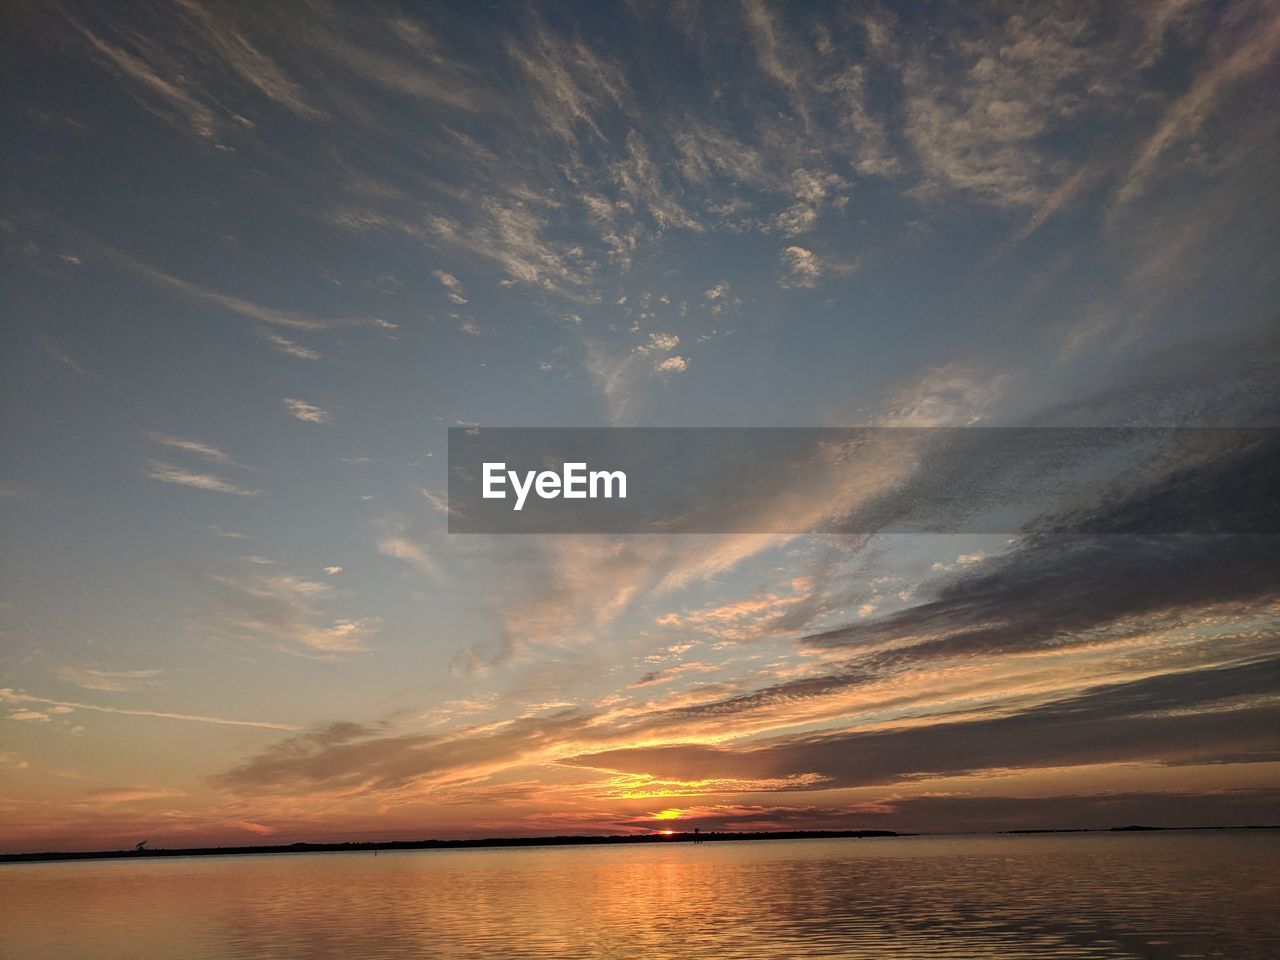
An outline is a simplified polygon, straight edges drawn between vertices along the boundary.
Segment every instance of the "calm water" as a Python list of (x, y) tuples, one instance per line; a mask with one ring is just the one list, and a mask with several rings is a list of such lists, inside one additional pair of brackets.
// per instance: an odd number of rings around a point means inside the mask
[(1168, 834), (866, 839), (674, 845), (294, 855), (0, 866), (0, 954), (7, 958), (430, 958), (434, 957), (891, 958), (1280, 957), (1280, 832), (1216, 832)]

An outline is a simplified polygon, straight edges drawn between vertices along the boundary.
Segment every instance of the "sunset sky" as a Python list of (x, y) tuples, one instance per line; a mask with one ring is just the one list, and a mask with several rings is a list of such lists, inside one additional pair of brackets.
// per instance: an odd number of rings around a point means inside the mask
[[(5, 3), (0, 508), (0, 851), (573, 833), (857, 827), (923, 831), (1280, 822), (1280, 537), (1236, 535), (452, 535), (447, 532), (447, 428), (461, 426), (944, 426), (1279, 425), (1280, 9), (1265, 0), (952, 4), (615, 3), (611, 4), (49, 3)], [(841, 485), (806, 508), (835, 515), (865, 492)], [(1139, 509), (1163, 478), (1141, 477), (1124, 503)], [(1113, 498), (1086, 509), (1120, 515)]]

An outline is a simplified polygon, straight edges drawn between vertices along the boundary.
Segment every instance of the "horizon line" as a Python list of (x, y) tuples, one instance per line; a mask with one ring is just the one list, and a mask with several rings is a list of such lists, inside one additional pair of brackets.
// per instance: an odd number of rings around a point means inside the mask
[(448, 839), (345, 841), (316, 842), (302, 841), (280, 844), (99, 850), (93, 851), (55, 851), (0, 853), (0, 864), (161, 857), (238, 856), (301, 853), (365, 852), (544, 846), (599, 845), (666, 842), (686, 843), (805, 839), (898, 839), (916, 837), (1009, 836), (1092, 833), (1101, 834), (1280, 829), (1280, 824), (1246, 824), (1199, 826), (1163, 826), (1130, 824), (1110, 827), (1012, 828), (1002, 830), (921, 832), (866, 829), (830, 830), (716, 831), (657, 831), (639, 834), (580, 834)]

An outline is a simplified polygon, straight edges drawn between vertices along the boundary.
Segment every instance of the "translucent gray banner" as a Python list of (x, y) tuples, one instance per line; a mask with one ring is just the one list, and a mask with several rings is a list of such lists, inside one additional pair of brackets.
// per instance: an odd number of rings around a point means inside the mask
[(1280, 429), (1251, 427), (1137, 428), (456, 428), (449, 431), (449, 532), (454, 533), (1151, 533), (1280, 533)]

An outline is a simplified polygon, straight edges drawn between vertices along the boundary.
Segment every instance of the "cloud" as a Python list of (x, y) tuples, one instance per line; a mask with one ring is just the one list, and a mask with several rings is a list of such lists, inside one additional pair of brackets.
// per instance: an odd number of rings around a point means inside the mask
[(433, 271), (433, 276), (446, 288), (450, 301), (456, 304), (465, 304), (469, 302), (462, 285), (458, 279), (451, 274), (441, 270)]
[(560, 205), (556, 200), (529, 189), (507, 184), (507, 190), (494, 193), (458, 212), (456, 216), (437, 214), (430, 216), (422, 228), (412, 227), (412, 233), (424, 233), (430, 243), (448, 248), (452, 252), (467, 252), (495, 263), (503, 269), (513, 281), (571, 298), (582, 299), (581, 289), (588, 285), (588, 276), (582, 263), (570, 252), (576, 248), (550, 238), (550, 212)]
[(1137, 618), (1181, 618), (1220, 604), (1227, 610), (1259, 609), (1280, 598), (1280, 589), (1261, 571), (1280, 559), (1280, 551), (1267, 536), (1201, 534), (1181, 536), (1049, 536), (1033, 538), (1008, 555), (965, 568), (971, 572), (947, 584), (936, 599), (868, 623), (855, 623), (809, 638), (809, 643), (823, 649), (855, 649), (869, 645), (908, 644), (875, 657), (883, 665), (946, 657), (1009, 655), (1095, 642), (1108, 627), (1122, 627)]
[(1046, 137), (1076, 118), (1084, 100), (1095, 105), (1106, 101), (1108, 86), (1098, 82), (1100, 47), (1091, 46), (1091, 27), (1083, 9), (1045, 7), (1001, 20), (999, 26), (984, 24), (946, 32), (934, 50), (917, 56), (903, 70), (906, 119), (904, 131), (925, 175), (918, 189), (926, 195), (956, 192), (996, 206), (1029, 207), (1043, 204), (1050, 193), (1055, 159), (1042, 145)]
[(411, 787), (418, 792), (437, 786), (472, 780), (512, 764), (517, 759), (538, 754), (582, 729), (583, 719), (569, 710), (548, 716), (501, 722), (444, 734), (387, 735), (381, 728), (341, 721), (290, 737), (213, 778), (216, 787), (243, 793), (289, 793), (305, 790), (320, 793), (392, 793)]
[(880, 425), (890, 427), (931, 427), (972, 426), (984, 420), (1002, 396), (1008, 383), (1009, 375), (988, 371), (974, 365), (957, 362), (938, 367), (927, 368), (920, 374), (890, 389), (882, 402), (882, 411), (875, 421)]
[(174, 465), (148, 459), (146, 476), (162, 482), (215, 492), (227, 493), (240, 496), (254, 497), (262, 495), (262, 491), (243, 487), (231, 481), (209, 474), (196, 473)]
[(71, 357), (50, 337), (42, 335), (38, 338), (41, 346), (47, 354), (66, 366), (81, 376), (89, 376), (89, 371)]
[[(687, 830), (696, 825), (703, 831), (875, 829), (930, 833), (943, 832), (997, 833), (1012, 830), (1104, 829), (1136, 823), (1174, 827), (1214, 827), (1268, 823), (1280, 792), (1265, 788), (1220, 790), (1202, 793), (1184, 791), (1108, 792), (1098, 795), (1079, 794), (972, 796), (943, 792), (905, 797), (897, 790), (844, 806), (836, 804), (699, 803), (660, 812), (677, 814), (668, 825)], [(629, 826), (653, 828), (655, 821), (614, 817)]]
[(392, 325), (377, 318), (316, 318), (299, 313), (265, 306), (235, 296), (224, 294), (162, 272), (114, 251), (108, 251), (109, 255), (141, 275), (163, 286), (198, 300), (211, 304), (248, 319), (272, 325), (303, 331), (318, 331), (348, 326), (371, 325), (385, 328)]
[(750, 558), (787, 542), (787, 537), (774, 535), (674, 536), (658, 535), (611, 538), (568, 536), (507, 540), (471, 559), (502, 578), (508, 589), (494, 608), (499, 644), (495, 652), (469, 648), (476, 662), (505, 663), (543, 645), (587, 649), (605, 635), (607, 628), (637, 604), (722, 574)]
[(263, 334), (265, 340), (284, 354), (300, 359), (318, 360), (321, 356), (317, 351), (275, 333), (268, 332)]
[[(1025, 527), (1010, 553), (965, 566), (966, 575), (947, 584), (933, 600), (869, 624), (856, 624), (830, 633), (819, 645), (860, 645), (875, 637), (877, 642), (910, 640), (912, 655), (928, 650), (1000, 653), (1090, 639), (1100, 627), (1138, 617), (1173, 616), (1218, 606), (1253, 608), (1280, 599), (1280, 589), (1264, 572), (1280, 560), (1280, 547), (1269, 533), (1277, 525), (1276, 506), (1266, 480), (1280, 453), (1271, 434), (1247, 434), (1251, 442), (1240, 446), (1235, 432), (1197, 434), (1181, 448), (1172, 448), (1147, 466), (1139, 483), (1125, 476), (1096, 488), (1096, 502), (1039, 517)], [(921, 462), (921, 483), (941, 472), (926, 459)], [(904, 493), (908, 502), (919, 495), (908, 483)]]
[[(518, 572), (518, 578), (505, 576), (509, 608), (502, 611), (502, 658), (530, 645), (549, 642), (567, 643), (595, 634), (637, 598), (651, 599), (726, 572), (751, 558), (799, 539), (794, 532), (748, 532), (715, 536), (641, 536), (605, 539), (561, 537), (545, 543), (539, 539), (511, 541), (486, 560)], [(779, 469), (761, 469), (758, 449), (750, 452), (751, 469), (756, 470), (751, 501), (721, 502), (710, 479), (699, 488), (706, 496), (678, 501), (681, 516), (696, 516), (703, 510), (730, 528), (736, 523), (745, 531), (791, 531), (821, 529), (861, 509), (872, 507), (913, 477), (921, 456), (911, 437), (873, 435), (865, 438), (870, 446), (858, 448), (856, 457), (832, 444), (807, 449), (812, 469), (795, 470), (795, 452), (766, 459)], [(720, 457), (720, 469), (732, 470), (746, 451), (739, 451), (739, 459)], [(797, 604), (811, 616), (821, 604)]]
[(180, 2), (177, 6), (191, 21), (189, 37), (195, 42), (197, 37), (211, 47), (235, 76), (275, 103), (304, 119), (318, 119), (324, 117), (324, 112), (311, 103), (303, 86), (288, 75), (282, 66), (257, 47), (235, 26), (194, 2)]
[(422, 546), (403, 535), (389, 535), (378, 539), (377, 546), (379, 553), (403, 561), (420, 573), (433, 578), (439, 576), (441, 572), (437, 563), (433, 560)]
[(840, 176), (830, 171), (811, 172), (804, 169), (796, 169), (791, 176), (790, 188), (795, 200), (794, 204), (774, 218), (773, 227), (787, 237), (796, 237), (812, 229), (816, 223), (826, 201), (831, 194), (848, 188), (849, 184)]
[(769, 179), (764, 158), (756, 147), (735, 137), (729, 130), (688, 117), (684, 122), (675, 127), (673, 137), (679, 158), (677, 162), (681, 174), (686, 181), (693, 184), (707, 184), (714, 176), (723, 177), (734, 183), (764, 185)]
[(595, 55), (581, 40), (569, 41), (556, 36), (538, 16), (532, 14), (519, 43), (513, 39), (505, 45), (508, 55), (522, 71), (530, 84), (534, 108), (548, 130), (564, 142), (577, 143), (579, 130), (601, 139), (605, 139), (596, 118), (597, 111), (609, 105), (621, 107), (628, 92), (627, 82), (620, 69), (614, 64)]
[[(961, 717), (971, 715), (978, 692), (992, 700), (979, 714), (1005, 716), (1040, 709), (1036, 702), (1071, 702), (1080, 685), (1134, 673), (1138, 679), (1098, 686), (1097, 702), (1119, 701), (1124, 683), (1156, 683), (1151, 674), (1196, 665), (1167, 701), (1147, 700), (1145, 710), (1160, 711), (1190, 689), (1221, 690), (1220, 705), (1197, 712), (1190, 698), (1188, 716), (1221, 713), (1224, 719), (1169, 720), (1169, 743), (1183, 743), (1197, 757), (1209, 757), (1256, 720), (1236, 716), (1252, 709), (1258, 692), (1232, 686), (1267, 648), (1266, 612), (1280, 599), (1280, 589), (1268, 572), (1280, 564), (1272, 537), (1224, 534), (1136, 535), (1152, 513), (1168, 517), (1205, 510), (1192, 497), (1224, 501), (1242, 513), (1237, 528), (1271, 529), (1266, 485), (1257, 482), (1275, 458), (1275, 444), (1260, 444), (1229, 455), (1211, 448), (1170, 460), (1138, 482), (1097, 488), (1097, 502), (1080, 508), (1084, 517), (1046, 515), (1003, 553), (967, 550), (948, 576), (911, 607), (802, 637), (800, 647), (818, 653), (830, 667), (743, 693), (718, 693), (650, 709), (640, 727), (614, 734), (660, 743), (664, 730), (677, 737), (706, 736), (733, 715), (737, 734), (817, 720), (855, 722), (857, 697), (872, 712), (878, 703), (928, 713), (938, 677), (961, 677), (972, 664), (974, 687), (957, 686)], [(711, 569), (722, 569), (780, 541), (776, 538), (723, 538), (716, 546), (735, 549), (725, 559), (695, 558), (685, 545), (636, 538), (608, 545), (561, 543), (559, 556), (529, 563), (554, 575), (543, 595), (508, 611), (507, 642), (514, 647), (543, 635), (563, 642), (579, 630), (598, 635), (601, 620), (590, 621), (588, 598), (618, 596), (619, 608)], [(658, 626), (707, 628), (741, 640), (781, 634), (792, 607), (804, 607), (813, 584), (802, 584), (794, 597), (777, 593), (662, 618)], [(672, 748), (694, 756), (686, 770), (648, 767), (653, 753), (639, 753), (635, 765), (590, 761), (600, 768), (686, 781), (772, 779), (804, 775), (834, 777), (828, 769), (811, 766), (693, 770), (697, 763), (737, 749)], [(1101, 759), (1140, 758), (1144, 710), (1135, 706), (1131, 753), (1102, 751)], [(916, 481), (933, 470), (928, 460), (920, 460), (882, 489)], [(1060, 669), (1032, 659), (1072, 656), (1075, 673), (1065, 683)], [(1118, 715), (1098, 723), (1098, 736), (1128, 737), (1114, 728), (1128, 721)], [(688, 573), (671, 570), (655, 589), (651, 578), (663, 562), (684, 564)], [(1021, 670), (1040, 679), (1020, 691), (1012, 678)], [(1079, 525), (1103, 535), (1064, 535), (1062, 526)], [(1083, 746), (1080, 753), (1045, 762), (1090, 763)], [(1203, 741), (1174, 729), (1179, 722), (1205, 732)], [(967, 401), (958, 408), (948, 403), (946, 417), (969, 416)], [(931, 378), (936, 384), (955, 381), (954, 371)], [(853, 497), (833, 492), (833, 503), (850, 504)], [(1233, 639), (1211, 639), (1229, 624)], [(997, 669), (1011, 684), (1004, 689), (991, 673)], [(1197, 629), (1207, 631), (1199, 647), (1191, 643)], [(1055, 722), (1072, 715), (1074, 707), (1054, 714)], [(997, 767), (1010, 758), (997, 755), (989, 763)], [(937, 776), (959, 769), (917, 771)]]
[[(383, 262), (427, 262), (427, 295), (486, 308), (523, 309), (547, 322), (510, 343), (447, 336), (451, 347), (513, 349), (523, 376), (541, 359), (555, 365), (542, 388), (577, 391), (576, 356), (615, 423), (664, 414), (664, 379), (686, 371), (708, 313), (743, 312), (731, 359), (752, 370), (776, 284), (819, 289), (847, 269), (838, 258), (867, 255), (895, 260), (903, 223), (929, 221), (932, 239), (908, 255), (958, 265), (1011, 237), (993, 261), (1038, 231), (1007, 271), (1065, 239), (1070, 245), (1093, 228), (1083, 204), (1110, 190), (1146, 198), (1169, 171), (1193, 166), (1220, 177), (1241, 92), (1263, 75), (1273, 15), (1252, 2), (1202, 9), (1181, 2), (1101, 14), (1100, 7), (1024, 7), (1007, 16), (901, 14), (866, 6), (823, 17), (753, 0), (742, 7), (680, 6), (669, 23), (645, 23), (643, 36), (690, 67), (666, 98), (673, 79), (653, 70), (648, 48), (619, 45), (591, 17), (525, 15), (479, 42), (499, 70), (477, 71), (459, 58), (452, 15), (371, 17), (326, 4), (298, 8), (293, 15), (185, 2), (115, 23), (115, 13), (93, 13), (92, 32), (72, 39), (187, 144), (234, 145), (238, 153), (197, 151), (200, 165), (344, 243), (378, 247)], [(573, 720), (532, 721), (504, 733), (478, 724), (456, 740), (419, 740), (375, 725), (325, 743), (306, 738), (238, 765), (248, 791), (260, 783), (412, 794), (415, 783), (466, 793), (458, 781), (608, 746), (712, 746), (767, 761), (769, 746), (754, 739), (812, 721), (831, 735), (1022, 712), (1050, 698), (1065, 702), (1087, 681), (1169, 668), (1191, 656), (1240, 658), (1274, 600), (1247, 565), (1274, 561), (1270, 550), (1227, 539), (1141, 539), (1129, 547), (1031, 528), (1015, 542), (937, 548), (847, 537), (562, 538), (444, 544), (442, 516), (378, 526), (372, 545), (403, 584), (468, 564), (465, 582), (496, 584), (468, 632), (461, 660), (491, 667), (487, 682), (503, 687), (502, 723), (525, 702), (563, 700), (588, 688), (601, 705)], [(210, 636), (330, 658), (367, 649), (377, 622), (349, 604), (335, 551), (315, 550), (302, 577), (269, 566), (233, 570), (219, 583), (210, 613)], [(414, 312), (414, 278), (399, 295), (349, 257), (348, 269), (318, 272), (311, 259), (291, 259), (284, 270), (315, 281), (305, 298), (289, 298), (287, 275), (239, 285), (243, 297), (136, 265), (185, 312), (243, 323), (259, 347), (314, 361), (329, 350), (312, 334), (378, 324), (344, 299), (372, 294), (409, 316)], [(974, 425), (1028, 411), (1011, 390), (1066, 390), (1110, 369), (1076, 364), (1046, 373), (1035, 365), (1035, 343), (989, 356), (981, 339), (971, 346), (978, 360), (941, 363), (910, 377), (887, 367), (871, 378), (899, 380), (881, 404), (858, 420), (892, 425)], [(1123, 353), (1115, 403), (1074, 403), (1051, 414), (1066, 420), (1141, 423), (1197, 415), (1209, 423), (1222, 398), (1269, 389), (1261, 376), (1242, 384), (1205, 352), (1206, 368), (1165, 372), (1164, 389), (1136, 397), (1134, 382), (1151, 374)], [(800, 523), (922, 488), (920, 461), (887, 457), (882, 474), (801, 489), (783, 477), (762, 478), (769, 520), (799, 518)], [(807, 771), (794, 751), (776, 773), (691, 776), (688, 780), (597, 776), (580, 766), (557, 774), (615, 800), (624, 788), (686, 795), (716, 791), (811, 789), (847, 776), (836, 760)], [(799, 822), (842, 815), (840, 805), (678, 804), (713, 823)], [(1131, 302), (1095, 297), (1100, 311), (1064, 337), (1070, 345), (1116, 349)], [(1153, 250), (1202, 228), (1208, 213), (1180, 193), (1165, 220), (1141, 222)], [(680, 657), (654, 646), (722, 643), (742, 660), (718, 674), (669, 666)], [(242, 477), (220, 448), (182, 437), (163, 439), (168, 459)], [(200, 470), (158, 464), (156, 480), (246, 495), (259, 493)], [(1157, 512), (1170, 493), (1127, 499), (1125, 509), (1089, 515), (1094, 522), (1120, 523)], [(149, 681), (127, 671), (58, 676), (93, 690)], [(1146, 328), (1151, 337), (1185, 339), (1186, 322), (1153, 312)], [(250, 255), (254, 239), (230, 222), (217, 244)], [(960, 313), (982, 309), (969, 298), (992, 277), (970, 277), (957, 295)], [(357, 342), (334, 342), (358, 367), (377, 359)], [(449, 325), (498, 331), (486, 312)], [(329, 412), (305, 401), (290, 412), (304, 421)], [(787, 591), (792, 571), (814, 572), (813, 585)], [(1221, 256), (1235, 256), (1243, 241), (1222, 231)], [(79, 272), (89, 283), (103, 259), (87, 254)], [(1026, 373), (1002, 367), (998, 354), (1013, 350)], [(420, 321), (404, 329), (403, 349), (422, 339)], [(904, 575), (883, 587), (878, 563)], [(1196, 257), (1166, 258), (1160, 274)], [(1144, 217), (1150, 204), (1132, 204), (1124, 215)], [(893, 276), (910, 276), (911, 263), (895, 263)]]
[(689, 364), (688, 358), (681, 356), (671, 356), (656, 360), (657, 355), (674, 351), (680, 344), (680, 336), (669, 332), (650, 332), (643, 341), (624, 353), (608, 348), (598, 340), (587, 339), (586, 369), (602, 392), (611, 412), (611, 418), (615, 423), (624, 419), (629, 412), (645, 375), (669, 376), (686, 371)]
[(251, 562), (248, 558), (236, 572), (207, 574), (206, 580), (214, 587), (215, 604), (209, 615), (209, 623), (216, 637), (236, 645), (270, 648), (300, 656), (323, 659), (369, 651), (369, 641), (376, 632), (376, 621), (368, 618), (352, 619), (326, 615), (322, 607), (335, 597), (334, 590), (329, 584), (293, 575), (271, 562)]
[(356, 16), (335, 7), (323, 19), (305, 24), (310, 28), (299, 31), (296, 22), (290, 21), (291, 34), (331, 61), (343, 72), (395, 94), (433, 104), (440, 108), (467, 113), (477, 111), (481, 106), (471, 71), (451, 58), (445, 44), (419, 21), (403, 15), (387, 21)]
[(778, 28), (768, 7), (762, 0), (744, 0), (743, 4), (747, 25), (761, 70), (787, 92), (790, 102), (807, 127), (809, 123), (809, 109), (804, 96), (801, 79), (794, 65), (802, 61), (802, 57), (792, 51), (785, 33)]
[(257, 538), (249, 535), (233, 531), (225, 530), (216, 525), (212, 525), (206, 528), (207, 532), (213, 535), (224, 539), (237, 540), (256, 540)]
[[(88, 42), (91, 56), (116, 76), (140, 105), (175, 127), (216, 142), (238, 129), (252, 129), (256, 124), (241, 113), (233, 113), (225, 104), (234, 99), (251, 106), (242, 109), (248, 114), (262, 105), (254, 94), (304, 120), (323, 120), (326, 114), (284, 66), (248, 37), (250, 25), (260, 29), (270, 22), (260, 18), (251, 25), (232, 8), (212, 9), (184, 0), (154, 14), (142, 30), (134, 23), (114, 29), (119, 44), (102, 38), (74, 20), (70, 21)], [(315, 37), (320, 33), (309, 26), (298, 31), (302, 36)]]
[(1098, 177), (1098, 170), (1090, 165), (1086, 165), (1064, 180), (1058, 188), (1044, 200), (1042, 204), (1033, 212), (1024, 226), (1004, 243), (988, 261), (989, 265), (997, 261), (1025, 240), (1054, 215), (1074, 202)]
[(812, 584), (802, 580), (797, 590), (787, 593), (759, 590), (746, 597), (712, 604), (695, 609), (669, 613), (658, 619), (658, 624), (664, 627), (696, 630), (722, 640), (741, 641), (777, 636), (787, 631), (784, 626), (788, 613), (813, 599)]
[(808, 249), (798, 246), (790, 246), (784, 250), (781, 258), (789, 273), (779, 280), (779, 286), (786, 288), (811, 288), (816, 286), (824, 271), (823, 261)]
[(138, 37), (137, 43), (149, 53), (152, 62), (104, 40), (72, 20), (74, 26), (88, 42), (96, 59), (123, 80), (141, 105), (172, 123), (184, 125), (201, 138), (213, 138), (221, 123), (211, 108), (205, 104), (199, 90), (174, 66), (163, 61), (162, 55)]
[(1138, 425), (1191, 427), (1200, 426), (1247, 425), (1268, 426), (1280, 422), (1274, 383), (1280, 371), (1280, 338), (1268, 330), (1255, 334), (1198, 338), (1166, 347), (1127, 362), (1125, 378), (1093, 394), (1075, 397), (1043, 412), (1027, 421), (1038, 426), (1097, 426), (1114, 427)]
[(109, 692), (125, 692), (156, 685), (163, 671), (154, 669), (115, 671), (65, 664), (54, 667), (52, 672), (58, 679), (84, 689)]
[(126, 804), (162, 800), (168, 800), (187, 796), (186, 792), (177, 788), (146, 786), (100, 788), (84, 794), (84, 801), (93, 804)]
[(589, 338), (586, 342), (586, 356), (585, 365), (587, 372), (602, 394), (609, 411), (610, 420), (616, 424), (626, 417), (634, 401), (634, 386), (637, 369), (637, 360), (645, 355), (631, 351), (621, 355), (597, 341)]
[(317, 424), (328, 423), (331, 419), (330, 413), (322, 407), (306, 401), (294, 398), (284, 398), (282, 402), (293, 417), (303, 422)]
[(656, 333), (649, 333), (647, 342), (634, 348), (633, 353), (644, 356), (660, 352), (667, 352), (676, 348), (680, 344), (679, 336), (669, 333)]
[(1014, 714), (888, 727), (880, 730), (785, 736), (744, 746), (680, 745), (632, 748), (584, 755), (565, 762), (623, 773), (639, 773), (670, 779), (783, 777), (810, 773), (821, 788), (893, 784), (921, 777), (962, 774), (980, 770), (1049, 767), (1108, 762), (1166, 763), (1252, 755), (1256, 760), (1280, 760), (1280, 743), (1268, 732), (1280, 718), (1280, 706), (1260, 700), (1242, 708), (1228, 702), (1235, 698), (1265, 696), (1280, 676), (1280, 660), (1172, 674), (1093, 688), (1075, 696)]
[(706, 228), (686, 210), (676, 195), (666, 185), (659, 167), (655, 164), (641, 135), (634, 129), (628, 133), (626, 143), (627, 157), (614, 165), (613, 171), (619, 191), (633, 209), (646, 209), (659, 231), (679, 227), (699, 234)]
[[(865, 177), (891, 177), (901, 174), (904, 164), (894, 145), (887, 117), (872, 102), (872, 70), (881, 64), (851, 63), (842, 70), (820, 82), (818, 86), (822, 93), (834, 99), (834, 105), (838, 112), (833, 149), (852, 157), (855, 170)], [(875, 22), (873, 15), (866, 15), (864, 22), (869, 35), (884, 28)], [(869, 38), (869, 46), (876, 47), (875, 39)]]
[(448, 502), (447, 491), (443, 493), (431, 490), (423, 487), (420, 491), (422, 496), (432, 508), (438, 512), (446, 514), (450, 514), (451, 510)]
[(691, 661), (669, 667), (647, 672), (629, 686), (633, 688), (638, 688), (668, 683), (688, 673), (705, 673), (716, 672), (722, 669), (720, 666)]
[(264, 721), (247, 721), (208, 716), (139, 709), (103, 706), (72, 701), (64, 701), (41, 697), (10, 688), (0, 688), (0, 701), (15, 703), (28, 703), (125, 716), (198, 722), (219, 725), (240, 726), (280, 730), (296, 730), (296, 726), (290, 724)]
[(148, 431), (147, 436), (155, 443), (171, 447), (203, 458), (218, 463), (230, 463), (229, 455), (213, 445), (170, 435), (161, 434), (153, 431)]
[[(1221, 102), (1232, 88), (1275, 63), (1280, 54), (1280, 14), (1249, 16), (1250, 4), (1243, 4), (1223, 19), (1236, 30), (1229, 40), (1217, 37), (1210, 65), (1195, 76), (1189, 88), (1166, 112), (1155, 130), (1140, 147), (1116, 195), (1118, 202), (1128, 202), (1141, 195), (1162, 159), (1179, 143), (1193, 138), (1220, 110)], [(1269, 8), (1262, 4), (1258, 9), (1263, 12)]]
[[(1042, 531), (1022, 539), (1009, 552), (993, 557), (977, 553), (962, 555), (954, 574), (933, 590), (935, 598), (877, 618), (862, 619), (803, 638), (801, 645), (830, 657), (843, 656), (837, 671), (786, 682), (728, 700), (701, 705), (694, 712), (720, 715), (840, 696), (894, 677), (945, 665), (1009, 663), (1022, 656), (1056, 656), (1126, 643), (1149, 646), (1151, 637), (1222, 623), (1234, 624), (1236, 653), (1224, 638), (1215, 646), (1219, 657), (1255, 658), (1265, 644), (1267, 611), (1280, 600), (1280, 587), (1268, 573), (1280, 560), (1274, 536), (1217, 534), (1144, 536), (1126, 532), (1126, 525), (1153, 509), (1162, 514), (1189, 507), (1187, 503), (1169, 504), (1167, 491), (1199, 490), (1203, 496), (1268, 510), (1266, 495), (1255, 481), (1260, 464), (1274, 463), (1274, 447), (1199, 464), (1198, 471), (1244, 480), (1235, 491), (1219, 482), (1201, 483), (1180, 469), (1122, 496), (1103, 491), (1092, 515), (1099, 535), (1068, 535), (1056, 532), (1053, 518), (1044, 518), (1035, 526)], [(773, 614), (774, 597), (765, 597), (704, 613), (674, 615), (660, 622), (734, 631), (745, 614)]]

